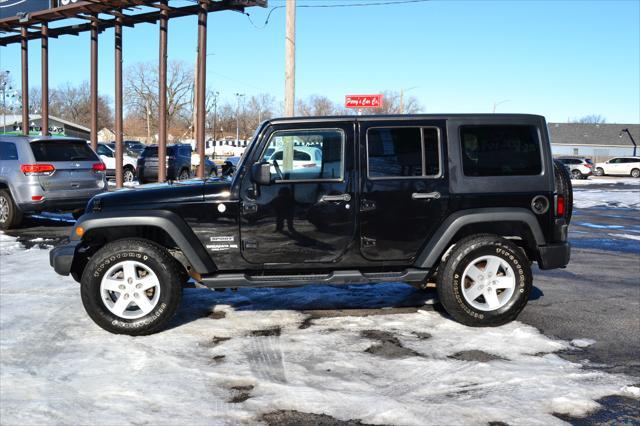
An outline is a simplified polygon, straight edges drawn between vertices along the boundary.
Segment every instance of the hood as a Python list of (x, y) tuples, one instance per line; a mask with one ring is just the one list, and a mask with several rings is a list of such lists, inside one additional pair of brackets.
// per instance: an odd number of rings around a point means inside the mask
[(92, 199), (87, 207), (87, 213), (96, 210), (102, 211), (109, 210), (122, 210), (155, 209), (167, 204), (181, 204), (199, 202), (204, 202), (205, 192), (209, 196), (219, 194), (228, 194), (231, 182), (221, 179), (192, 179), (194, 180), (176, 181), (143, 185), (135, 188), (125, 188), (111, 192), (99, 194)]

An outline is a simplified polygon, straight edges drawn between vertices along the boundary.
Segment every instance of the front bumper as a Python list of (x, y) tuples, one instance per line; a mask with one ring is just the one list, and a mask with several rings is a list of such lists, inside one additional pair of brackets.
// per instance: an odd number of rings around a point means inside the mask
[(542, 246), (538, 246), (539, 259), (538, 260), (538, 265), (541, 270), (546, 270), (559, 268), (563, 268), (570, 262), (570, 244), (566, 241), (561, 243), (555, 243)]
[(50, 252), (50, 264), (59, 275), (68, 276), (71, 270), (75, 254), (77, 247), (80, 243), (80, 241), (73, 241), (65, 245), (53, 248)]

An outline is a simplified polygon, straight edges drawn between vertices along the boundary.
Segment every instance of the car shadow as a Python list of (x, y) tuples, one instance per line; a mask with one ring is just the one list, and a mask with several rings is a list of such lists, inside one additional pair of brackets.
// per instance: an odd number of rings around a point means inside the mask
[(290, 310), (312, 315), (320, 313), (324, 316), (340, 316), (353, 315), (357, 316), (408, 313), (426, 310), (443, 312), (439, 307), (435, 289), (420, 290), (403, 283), (384, 283), (380, 284), (346, 285), (335, 286), (323, 285), (311, 285), (287, 288), (249, 288), (237, 290), (213, 291), (201, 288), (185, 288), (183, 292), (183, 302), (178, 312), (169, 325), (169, 329), (181, 326), (204, 317), (216, 317), (211, 315), (216, 307), (227, 306), (237, 311), (269, 311)]

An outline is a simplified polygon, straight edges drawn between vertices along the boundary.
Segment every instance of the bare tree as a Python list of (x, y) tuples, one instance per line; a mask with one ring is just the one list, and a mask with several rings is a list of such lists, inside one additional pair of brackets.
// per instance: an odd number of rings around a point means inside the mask
[[(86, 127), (90, 127), (91, 123), (91, 96), (89, 83), (86, 81), (77, 86), (67, 83), (55, 89), (50, 90), (49, 109), (51, 115), (68, 120)], [(112, 127), (113, 120), (112, 112), (109, 99), (105, 96), (99, 94), (98, 99), (98, 127)], [(35, 109), (40, 110), (40, 92), (38, 88), (37, 97), (32, 100)]]
[[(152, 129), (157, 130), (159, 114), (159, 76), (157, 64), (149, 62), (150, 63), (136, 63), (127, 68), (125, 79), (125, 99), (129, 119), (145, 120)], [(168, 68), (167, 79), (167, 119), (169, 128), (188, 126), (192, 121), (192, 104), (194, 84), (193, 68), (180, 61), (171, 61)]]
[(591, 115), (586, 115), (576, 119), (572, 119), (568, 121), (571, 123), (588, 124), (605, 124), (607, 119), (603, 116), (599, 114), (589, 114)]
[(297, 115), (304, 116), (329, 116), (338, 114), (338, 106), (328, 98), (320, 95), (311, 95), (306, 99), (298, 101), (296, 107)]
[(404, 105), (401, 109), (401, 97), (400, 92), (392, 91), (383, 91), (383, 103), (381, 107), (368, 109), (363, 110), (363, 114), (411, 114), (418, 113), (423, 109), (418, 100), (418, 99), (412, 96), (404, 96)]

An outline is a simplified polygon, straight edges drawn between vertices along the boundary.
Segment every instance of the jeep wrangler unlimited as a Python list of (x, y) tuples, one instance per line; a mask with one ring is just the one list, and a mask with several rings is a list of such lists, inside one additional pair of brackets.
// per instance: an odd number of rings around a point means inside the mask
[(495, 326), (514, 320), (527, 303), (532, 286), (531, 264), (536, 261), (540, 269), (563, 268), (571, 255), (566, 233), (571, 216), (572, 188), (566, 168), (553, 162), (545, 119), (539, 115), (435, 115), (290, 118), (269, 120), (259, 126), (233, 177), (174, 182), (112, 192), (94, 197), (72, 231), (69, 244), (52, 249), (49, 259), (56, 272), (81, 282), (81, 297), (87, 313), (99, 326), (111, 332), (138, 335), (153, 333), (165, 326), (179, 306), (183, 284), (190, 278), (211, 289), (318, 284), (348, 284), (400, 281), (422, 287), (435, 282), (440, 303), (454, 319), (469, 326)]

